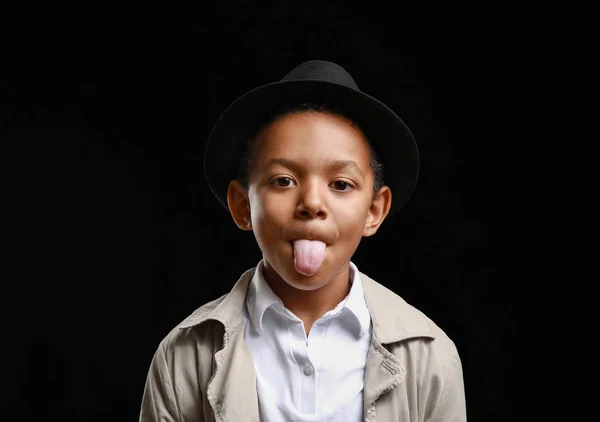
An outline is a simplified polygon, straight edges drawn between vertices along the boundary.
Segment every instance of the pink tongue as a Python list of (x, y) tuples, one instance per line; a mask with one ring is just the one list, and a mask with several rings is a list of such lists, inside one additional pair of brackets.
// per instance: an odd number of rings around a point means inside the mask
[(293, 242), (294, 250), (294, 263), (297, 271), (302, 274), (310, 277), (318, 271), (322, 263), (326, 246), (324, 242), (301, 239)]

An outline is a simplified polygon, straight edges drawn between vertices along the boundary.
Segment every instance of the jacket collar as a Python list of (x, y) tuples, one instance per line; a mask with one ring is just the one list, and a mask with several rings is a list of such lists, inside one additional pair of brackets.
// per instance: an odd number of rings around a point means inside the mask
[[(429, 321), (422, 313), (389, 289), (364, 274), (359, 272), (364, 292), (365, 301), (371, 317), (373, 326), (373, 333), (381, 344), (388, 344), (416, 337), (427, 337), (434, 338)], [(226, 332), (236, 328), (242, 323), (242, 315), (244, 303), (249, 285), (254, 275), (256, 267), (245, 271), (229, 293), (201, 307), (179, 324), (179, 328), (183, 329), (197, 325), (209, 320), (216, 320), (223, 324)]]
[(425, 337), (434, 338), (434, 336), (428, 318), (421, 312), (409, 304), (403, 299), (395, 293), (366, 275), (361, 273), (366, 302), (373, 322), (373, 331), (375, 335), (382, 344), (389, 344), (416, 337)]
[[(224, 331), (222, 347), (214, 354), (216, 368), (211, 379), (208, 384), (206, 394), (217, 422), (259, 422), (259, 416), (256, 386), (256, 374), (253, 366), (248, 364), (251, 359), (251, 353), (243, 338), (242, 319), (243, 306), (249, 283), (252, 278), (254, 269), (250, 269), (243, 274), (233, 288), (230, 293), (204, 305), (195, 311), (178, 326), (181, 330), (196, 326), (210, 320), (219, 321), (224, 327)], [(246, 403), (241, 413), (239, 403)]]
[(242, 322), (243, 305), (245, 300), (249, 284), (254, 274), (255, 268), (252, 268), (243, 273), (232, 289), (229, 293), (200, 307), (179, 324), (178, 328), (183, 329), (198, 325), (209, 320), (214, 320), (220, 322), (224, 325), (225, 332), (237, 328)]
[(391, 390), (402, 383), (406, 375), (406, 368), (398, 357), (392, 353), (386, 345), (417, 337), (423, 337), (434, 338), (429, 321), (421, 312), (406, 302), (399, 296), (367, 276), (361, 273), (365, 294), (365, 298), (370, 312), (373, 325), (373, 335), (366, 366), (364, 392), (364, 413), (366, 418), (375, 401), (384, 393)]

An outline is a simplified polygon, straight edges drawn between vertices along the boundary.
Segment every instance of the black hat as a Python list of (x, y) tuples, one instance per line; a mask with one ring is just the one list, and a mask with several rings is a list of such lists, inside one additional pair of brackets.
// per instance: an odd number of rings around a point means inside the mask
[(205, 149), (204, 164), (204, 173), (211, 191), (227, 210), (227, 191), (230, 181), (235, 178), (245, 141), (260, 120), (273, 110), (287, 104), (306, 102), (317, 103), (324, 103), (335, 108), (356, 122), (363, 130), (384, 167), (384, 182), (392, 190), (392, 203), (389, 215), (393, 214), (403, 207), (410, 197), (417, 182), (419, 166), (419, 155), (418, 148), (411, 132), (404, 122), (389, 108), (380, 101), (361, 91), (350, 74), (340, 66), (332, 62), (313, 60), (299, 65), (278, 82), (270, 83), (251, 90), (241, 96), (228, 107), (221, 116), (212, 131)]

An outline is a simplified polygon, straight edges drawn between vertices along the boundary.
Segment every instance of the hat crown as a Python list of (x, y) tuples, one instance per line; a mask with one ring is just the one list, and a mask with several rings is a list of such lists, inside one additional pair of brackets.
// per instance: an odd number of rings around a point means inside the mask
[(358, 91), (360, 90), (352, 77), (344, 68), (337, 64), (329, 61), (312, 60), (301, 64), (288, 73), (281, 81), (304, 80), (312, 80), (329, 82), (339, 84)]

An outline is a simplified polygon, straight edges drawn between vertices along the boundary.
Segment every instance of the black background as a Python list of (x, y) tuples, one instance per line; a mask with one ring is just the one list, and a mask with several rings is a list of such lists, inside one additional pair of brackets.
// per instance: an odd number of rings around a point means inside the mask
[(469, 419), (473, 421), (508, 420), (514, 415), (516, 302), (521, 282), (503, 271), (512, 263), (511, 247), (504, 239), (513, 146), (525, 139), (525, 111), (548, 40), (569, 22), (566, 15), (541, 9), (532, 11), (516, 5), (408, 8), (403, 4), (385, 5), (279, 1), (271, 3), (207, 3), (194, 9), (166, 10), (160, 8), (27, 11), (5, 17), (7, 31), (0, 99), (2, 141), (11, 170), (7, 180), (16, 213), (7, 221), (17, 234), (11, 241), (9, 260), (18, 270), (7, 280), (4, 297), (6, 360), (1, 420), (137, 420), (148, 365), (161, 338), (199, 305), (228, 292), (241, 273), (261, 259), (252, 235), (239, 231), (205, 185), (201, 166), (204, 144), (221, 111), (246, 90), (278, 79), (304, 60), (332, 60), (347, 68), (362, 89), (392, 107), (412, 129), (421, 150), (420, 182), (408, 206), (361, 246), (354, 260), (361, 270), (392, 289), (436, 321), (455, 342), (462, 357)]

